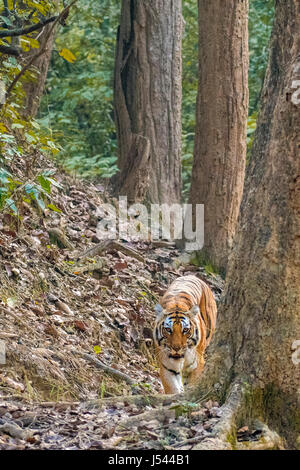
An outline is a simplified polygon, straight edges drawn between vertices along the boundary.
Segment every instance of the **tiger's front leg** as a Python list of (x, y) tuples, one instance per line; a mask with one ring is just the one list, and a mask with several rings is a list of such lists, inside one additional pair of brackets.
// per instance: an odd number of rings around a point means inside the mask
[(183, 378), (184, 386), (189, 385), (195, 384), (200, 376), (203, 370), (204, 366), (204, 359), (203, 355), (199, 355), (196, 350), (197, 349), (192, 349), (187, 352), (185, 356), (185, 360), (183, 370)]

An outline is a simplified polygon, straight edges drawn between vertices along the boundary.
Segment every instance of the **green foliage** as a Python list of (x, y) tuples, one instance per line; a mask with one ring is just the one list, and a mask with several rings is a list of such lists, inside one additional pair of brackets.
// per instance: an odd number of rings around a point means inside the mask
[(250, 92), (249, 109), (249, 115), (252, 116), (254, 112), (258, 110), (260, 94), (264, 79), (266, 67), (268, 59), (269, 49), (269, 41), (273, 25), (274, 13), (274, 0), (250, 0), (249, 13), (249, 53), (250, 57), (249, 72), (249, 88)]
[(198, 267), (203, 267), (207, 275), (214, 276), (218, 275), (223, 276), (224, 272), (219, 270), (217, 266), (213, 263), (211, 261), (204, 250), (199, 250), (201, 251), (194, 252), (191, 257), (190, 262), (192, 264)]
[(261, 91), (263, 85), (268, 58), (269, 50), (269, 42), (274, 20), (274, 0), (250, 0), (249, 11), (249, 90), (250, 94), (249, 99), (249, 114), (247, 134), (247, 163), (249, 160), (251, 152), (259, 107), (259, 103)]
[[(88, 2), (80, 0), (73, 9), (68, 21), (68, 26), (63, 29), (57, 38), (46, 89), (47, 93), (43, 102), (39, 122), (51, 131), (63, 149), (60, 156), (67, 168), (74, 170), (84, 176), (93, 176), (110, 177), (117, 171), (116, 160), (116, 136), (113, 115), (113, 76), (116, 32), (119, 23), (120, 7), (120, 2), (116, 0), (104, 0), (100, 2)], [(72, 63), (64, 60), (58, 52), (64, 48), (72, 53), (77, 60)]]
[(254, 111), (252, 115), (248, 117), (247, 137), (247, 162), (249, 159), (252, 147), (254, 136), (255, 131), (257, 126), (257, 118), (258, 112), (256, 111)]
[(16, 216), (19, 216), (18, 204), (22, 201), (29, 203), (34, 202), (34, 205), (39, 209), (43, 211), (46, 207), (56, 212), (61, 212), (54, 204), (50, 203), (51, 199), (51, 185), (58, 186), (60, 185), (51, 177), (48, 176), (54, 172), (52, 170), (46, 171), (37, 175), (32, 181), (28, 180), (20, 181), (4, 168), (0, 166), (0, 210), (4, 210)]
[[(5, 125), (0, 123), (3, 133), (0, 134), (0, 210), (8, 211), (17, 216), (20, 215), (17, 208), (20, 201), (30, 202), (34, 200), (38, 208), (44, 211), (46, 202), (51, 196), (51, 185), (58, 186), (58, 183), (49, 175), (53, 172), (46, 171), (38, 174), (29, 180), (24, 174), (21, 179), (17, 177), (8, 170), (11, 166), (13, 169), (16, 161), (23, 162), (24, 167), (26, 167), (26, 161), (29, 155), (37, 150), (55, 153), (59, 150), (49, 136), (44, 136), (36, 127), (33, 121), (28, 122), (21, 120), (17, 112), (14, 118), (10, 119), (11, 127), (17, 129), (18, 133), (17, 138), (13, 132), (8, 130)], [(47, 206), (52, 210), (57, 210), (53, 204)], [(8, 119), (6, 114), (6, 125), (9, 127), (7, 123)]]
[(184, 1), (182, 6), (183, 10), (183, 16), (185, 20), (185, 28), (183, 37), (182, 52), (182, 65), (183, 69), (182, 90), (183, 95), (182, 110), (182, 166), (183, 196), (186, 200), (188, 196), (190, 187), (190, 177), (192, 172), (194, 139), (195, 133), (195, 112), (198, 82), (198, 9), (197, 0)]
[[(188, 198), (193, 160), (193, 153), (195, 126), (195, 115), (197, 88), (198, 62), (197, 49), (198, 51), (198, 22), (197, 24), (198, 13), (197, 0), (188, 0), (183, 3), (183, 15), (186, 21), (183, 42), (183, 82), (182, 129), (183, 127), (182, 138), (183, 142), (182, 149), (182, 163), (183, 197)], [(263, 84), (268, 57), (268, 46), (273, 23), (274, 11), (274, 0), (250, 0), (249, 19), (249, 52), (250, 56), (249, 73), (249, 91), (250, 95), (249, 108), (249, 124), (247, 136), (248, 150), (249, 155), (252, 146), (253, 138), (253, 133), (256, 127), (256, 121), (261, 89)]]
[[(0, 118), (0, 130), (1, 134), (0, 149), (5, 150), (5, 158), (24, 158), (26, 152), (37, 146), (43, 151), (56, 155), (60, 151), (59, 158), (67, 168), (88, 177), (98, 176), (110, 178), (117, 170), (116, 161), (116, 135), (113, 114), (113, 76), (115, 49), (115, 42), (120, 13), (120, 2), (116, 0), (103, 0), (99, 2), (89, 2), (79, 0), (72, 8), (65, 27), (59, 28), (51, 64), (46, 90), (38, 120), (26, 122), (21, 114), (25, 94), (24, 87), (26, 81), (34, 79), (34, 73), (28, 70), (17, 83), (10, 100)], [(185, 19), (185, 30), (183, 40), (183, 59), (182, 150), (183, 197), (188, 198), (193, 160), (193, 152), (195, 129), (195, 110), (198, 80), (198, 11), (197, 0), (188, 0), (183, 3), (183, 15)], [(251, 149), (258, 108), (260, 92), (265, 72), (268, 55), (268, 45), (274, 14), (274, 0), (250, 0), (249, 29), (250, 64), (249, 70), (250, 112), (247, 140), (249, 153)], [(16, 12), (20, 18), (34, 23), (62, 8), (62, 2), (46, 1), (16, 1)], [(21, 70), (21, 64), (13, 57), (4, 57), (0, 62), (0, 77), (7, 87)], [(25, 50), (39, 48), (34, 33), (21, 37), (19, 45)], [(13, 15), (4, 15), (3, 9), (0, 13), (3, 22), (0, 28), (4, 29), (14, 21)], [(0, 39), (0, 44), (11, 45), (11, 39)], [(9, 0), (9, 9), (14, 4)], [(18, 135), (18, 144), (13, 137)], [(21, 135), (22, 149), (19, 144)]]
[[(24, 117), (24, 100), (26, 96), (26, 84), (30, 81), (36, 79), (35, 73), (29, 68), (16, 83), (10, 94), (2, 105), (0, 111), (0, 210), (9, 212), (19, 217), (18, 205), (22, 201), (32, 203), (40, 210), (44, 210), (48, 206), (51, 210), (60, 211), (52, 203), (48, 204), (51, 199), (51, 185), (58, 185), (49, 172), (39, 173), (29, 178), (24, 170), (22, 179), (13, 174), (15, 166), (19, 163), (26, 169), (29, 156), (38, 151), (51, 155), (58, 153), (59, 148), (49, 132), (41, 127), (35, 120)], [(58, 6), (57, 2), (49, 1), (24, 0), (24, 1), (7, 2), (9, 10), (0, 9), (0, 18), (3, 22), (0, 26), (0, 31), (7, 31), (6, 25), (17, 28), (35, 24), (45, 17), (49, 17), (56, 12)], [(9, 88), (24, 66), (24, 55), (19, 58), (1, 55), (0, 60), (0, 79), (3, 85), (4, 91)], [(8, 37), (0, 39), (0, 45), (8, 46), (13, 44), (26, 52), (32, 49), (38, 49), (40, 45), (33, 33), (13, 38)]]

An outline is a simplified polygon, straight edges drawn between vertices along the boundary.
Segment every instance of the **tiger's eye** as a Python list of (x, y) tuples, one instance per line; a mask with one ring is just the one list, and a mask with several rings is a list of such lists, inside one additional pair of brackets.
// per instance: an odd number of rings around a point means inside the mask
[(165, 330), (169, 333), (171, 333), (171, 328), (165, 328)]
[(189, 328), (184, 328), (183, 331), (183, 333), (187, 333), (189, 330)]

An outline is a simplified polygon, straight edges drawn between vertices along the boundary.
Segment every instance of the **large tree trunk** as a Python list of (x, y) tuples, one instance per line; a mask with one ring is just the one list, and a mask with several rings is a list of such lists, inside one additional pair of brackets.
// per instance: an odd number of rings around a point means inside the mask
[(182, 29), (181, 0), (168, 1), (160, 0), (122, 0), (121, 24), (118, 35), (115, 70), (115, 114), (119, 152), (118, 164), (120, 171), (115, 181), (116, 192), (128, 197), (129, 202), (147, 200), (158, 203), (178, 202), (180, 198), (181, 183), (180, 168), (181, 136), (181, 45)]
[[(275, 21), (271, 44), (270, 58), (263, 90), (260, 116), (247, 177), (235, 245), (229, 264), (223, 305), (219, 317), (219, 322), (200, 387), (218, 386), (223, 395), (230, 390), (229, 384), (240, 384), (243, 390), (244, 404), (243, 412), (251, 417), (263, 417), (286, 438), (289, 446), (294, 448), (298, 435), (298, 446), (300, 431), (300, 367), (299, 363), (300, 315), (300, 163), (299, 153), (300, 109), (299, 91), (300, 87), (300, 0), (277, 0)], [(293, 351), (298, 341), (298, 351)]]
[(220, 268), (226, 267), (229, 251), (231, 247), (237, 221), (243, 189), (246, 157), (246, 134), (248, 111), (248, 0), (243, 1), (231, 0), (198, 0), (199, 18), (199, 76), (196, 115), (196, 126), (194, 156), (190, 196), (190, 204), (205, 204), (205, 239), (203, 253), (208, 260)]

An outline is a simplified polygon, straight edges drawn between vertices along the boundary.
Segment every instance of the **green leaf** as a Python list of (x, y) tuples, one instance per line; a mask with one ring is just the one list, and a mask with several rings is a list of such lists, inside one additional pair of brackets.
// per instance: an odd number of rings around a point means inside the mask
[(30, 195), (32, 199), (36, 201), (39, 207), (43, 210), (45, 209), (45, 204), (41, 196), (41, 194), (37, 187), (31, 184), (26, 184), (24, 188), (26, 193)]
[(9, 178), (7, 177), (12, 176), (9, 172), (2, 168), (0, 168), (0, 181), (3, 185), (4, 184), (9, 182)]
[(37, 178), (42, 188), (49, 194), (50, 194), (51, 190), (51, 183), (47, 177), (46, 179), (43, 175), (39, 175)]
[(48, 178), (48, 179), (52, 184), (58, 188), (63, 189), (61, 185), (55, 180), (52, 178)]
[(53, 204), (49, 204), (47, 207), (53, 211), (55, 212), (62, 213), (62, 211)]
[(12, 26), (12, 24), (9, 18), (8, 18), (4, 16), (0, 15), (0, 19), (7, 25), (10, 26)]
[(16, 215), (18, 215), (18, 210), (13, 199), (9, 198), (7, 198), (5, 202), (5, 207), (10, 210)]
[(31, 143), (35, 143), (37, 142), (37, 138), (35, 137), (34, 137), (28, 133), (25, 133), (25, 135), (27, 142), (31, 144)]

